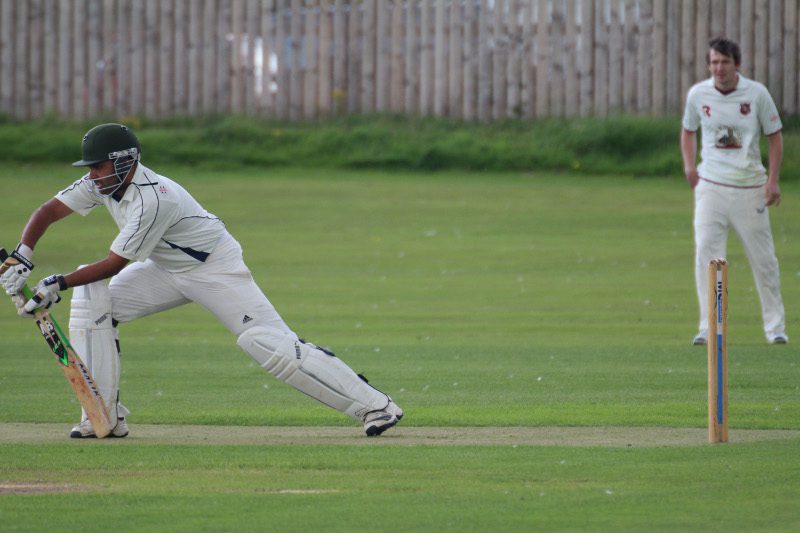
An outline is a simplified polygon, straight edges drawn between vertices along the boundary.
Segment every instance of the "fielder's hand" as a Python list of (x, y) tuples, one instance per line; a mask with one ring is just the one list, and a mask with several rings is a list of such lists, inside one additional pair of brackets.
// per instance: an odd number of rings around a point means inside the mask
[(34, 266), (32, 262), (29, 258), (32, 254), (32, 249), (20, 243), (15, 250), (5, 260), (0, 267), (1, 274), (0, 281), (8, 295), (14, 295), (21, 291), (27, 280)]
[(61, 275), (52, 275), (40, 281), (33, 290), (34, 296), (24, 304), (23, 309), (25, 313), (32, 313), (37, 309), (47, 309), (52, 305), (61, 301), (59, 291), (68, 288), (63, 276)]

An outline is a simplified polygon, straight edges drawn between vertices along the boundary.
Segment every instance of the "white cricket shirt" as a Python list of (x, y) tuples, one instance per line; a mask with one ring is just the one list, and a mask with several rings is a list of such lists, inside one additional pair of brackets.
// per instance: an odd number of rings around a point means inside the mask
[(219, 218), (208, 212), (182, 187), (175, 182), (156, 173), (139, 163), (131, 183), (119, 201), (108, 195), (99, 197), (90, 191), (86, 180), (81, 178), (54, 197), (74, 211), (85, 216), (100, 204), (105, 205), (121, 232), (111, 244), (111, 252), (130, 260), (141, 261), (149, 258), (170, 272), (182, 272), (204, 263), (225, 230), (224, 224)]
[(702, 140), (701, 163), (698, 167), (698, 173), (703, 178), (728, 185), (749, 187), (763, 185), (766, 181), (766, 171), (761, 160), (759, 141), (762, 132), (768, 136), (782, 130), (782, 124), (774, 102), (765, 86), (761, 83), (745, 78), (739, 73), (737, 87), (726, 95), (715, 88), (713, 77), (698, 83), (689, 90), (682, 123), (685, 130), (695, 132), (702, 126)]

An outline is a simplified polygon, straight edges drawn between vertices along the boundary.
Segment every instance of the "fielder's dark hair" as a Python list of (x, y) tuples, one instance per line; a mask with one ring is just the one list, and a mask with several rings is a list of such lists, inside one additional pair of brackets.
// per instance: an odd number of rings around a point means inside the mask
[(710, 50), (714, 50), (718, 53), (733, 59), (736, 66), (741, 65), (741, 51), (739, 45), (735, 42), (729, 39), (722, 37), (718, 37), (710, 40), (708, 46), (709, 50), (706, 55), (707, 64), (710, 63)]

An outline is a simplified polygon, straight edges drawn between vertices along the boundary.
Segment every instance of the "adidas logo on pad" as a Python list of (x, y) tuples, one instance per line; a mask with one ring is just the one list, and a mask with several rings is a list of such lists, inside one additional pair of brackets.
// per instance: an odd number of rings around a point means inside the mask
[(247, 315), (245, 315), (242, 321), (242, 324), (245, 324), (255, 319)]

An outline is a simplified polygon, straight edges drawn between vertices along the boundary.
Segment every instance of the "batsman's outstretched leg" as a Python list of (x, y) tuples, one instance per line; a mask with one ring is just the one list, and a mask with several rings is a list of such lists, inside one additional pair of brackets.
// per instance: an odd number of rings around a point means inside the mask
[(242, 333), (238, 339), (238, 345), (272, 375), (318, 401), (362, 423), (368, 436), (375, 436), (394, 426), (403, 416), (403, 411), (384, 393), (371, 386), (331, 352), (301, 340), (293, 333), (261, 326), (254, 326)]

